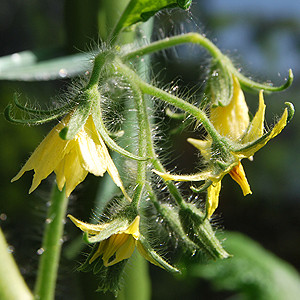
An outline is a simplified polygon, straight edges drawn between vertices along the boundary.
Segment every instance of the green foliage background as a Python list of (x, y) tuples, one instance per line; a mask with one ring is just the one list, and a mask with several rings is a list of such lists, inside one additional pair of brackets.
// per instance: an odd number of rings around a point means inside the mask
[[(293, 68), (295, 80), (291, 88), (283, 93), (266, 96), (267, 119), (271, 125), (285, 100), (295, 103), (296, 115), (290, 125), (264, 149), (256, 154), (254, 162), (245, 162), (245, 169), (254, 194), (243, 199), (238, 186), (224, 177), (220, 203), (215, 220), (216, 227), (246, 234), (268, 250), (300, 270), (299, 244), (300, 212), (299, 137), (300, 123), (297, 112), (299, 108), (300, 40), (299, 6), (297, 0), (288, 2), (276, 10), (273, 6), (284, 4), (266, 1), (270, 8), (262, 12), (258, 1), (245, 1), (230, 10), (216, 1), (194, 1), (190, 12), (172, 11), (161, 13), (155, 19), (153, 39), (194, 30), (207, 33), (210, 38), (216, 37), (218, 47), (229, 52), (229, 56), (241, 66), (244, 72), (264, 81), (269, 79), (276, 84), (281, 84), (289, 67)], [(99, 42), (99, 36), (105, 38), (115, 13), (118, 0), (104, 1), (97, 0), (33, 1), (2, 0), (0, 4), (0, 56), (27, 50), (37, 50), (39, 59), (61, 56), (88, 50)], [(14, 126), (1, 118), (0, 187), (0, 224), (28, 283), (32, 286), (35, 275), (45, 212), (47, 204), (42, 198), (49, 193), (51, 181), (47, 180), (32, 196), (27, 194), (31, 181), (31, 174), (27, 174), (18, 182), (11, 185), (10, 181), (53, 124), (36, 127)], [(191, 266), (189, 261), (184, 276), (176, 278), (155, 267), (150, 267), (153, 299), (226, 299), (246, 288), (237, 279), (250, 270), (247, 266), (243, 269), (232, 264), (228, 267), (219, 265)], [(159, 78), (165, 82), (174, 80), (174, 85), (184, 92), (207, 75), (202, 65), (208, 64), (207, 55), (191, 46), (181, 46), (175, 49), (166, 51), (152, 57), (153, 70), (160, 70)], [(66, 226), (66, 234), (57, 290), (57, 299), (109, 299), (111, 295), (96, 294), (96, 279), (90, 274), (74, 272), (80, 257), (74, 257), (74, 240), (79, 239), (78, 233), (69, 222)], [(21, 92), (23, 96), (42, 105), (47, 105), (50, 99), (64, 89), (69, 81), (61, 77), (60, 80), (45, 82), (24, 82), (0, 81), (0, 112), (9, 103), (15, 91)], [(89, 176), (72, 197), (70, 212), (88, 220), (100, 178)], [(185, 172), (195, 170), (195, 151), (185, 140), (192, 134), (191, 128), (169, 141), (175, 165)], [(257, 287), (264, 279), (253, 277), (249, 293), (245, 292), (234, 299), (272, 299), (266, 288)], [(247, 94), (248, 103), (255, 112), (258, 96)], [(228, 238), (228, 244), (238, 241), (239, 236), (232, 234), (233, 239)], [(288, 270), (288, 277), (295, 271), (280, 261)], [(242, 261), (249, 263), (251, 259), (242, 255)], [(259, 248), (261, 258), (268, 254)], [(279, 263), (276, 259), (270, 263), (275, 267)], [(175, 124), (169, 123), (166, 132)], [(262, 271), (251, 270), (255, 275)], [(196, 86), (200, 92), (202, 85)], [(271, 279), (270, 286), (276, 282)]]

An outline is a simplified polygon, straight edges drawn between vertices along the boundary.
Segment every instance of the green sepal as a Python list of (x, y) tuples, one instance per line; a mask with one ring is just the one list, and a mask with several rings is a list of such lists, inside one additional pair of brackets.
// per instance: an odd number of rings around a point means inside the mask
[(109, 267), (105, 267), (104, 265), (99, 263), (99, 267), (98, 265), (99, 271), (97, 272), (98, 278), (98, 286), (97, 291), (105, 292), (109, 291), (117, 295), (122, 286), (122, 278), (124, 271), (126, 265), (129, 259), (125, 259), (118, 263)]
[(99, 258), (94, 261), (93, 263), (89, 263), (91, 259), (97, 250), (99, 246), (99, 244), (94, 244), (93, 247), (89, 247), (91, 250), (87, 256), (85, 260), (77, 269), (78, 271), (87, 272), (93, 271), (93, 270), (95, 266), (94, 262), (98, 261)]
[(69, 103), (60, 107), (47, 110), (42, 110), (35, 108), (30, 108), (26, 106), (21, 104), (18, 99), (20, 96), (20, 94), (16, 93), (14, 93), (13, 98), (13, 104), (19, 109), (25, 112), (26, 112), (38, 115), (36, 116), (42, 115), (49, 116), (51, 117), (55, 115), (57, 118), (57, 116), (61, 116), (69, 112), (74, 106), (74, 104)]
[(78, 269), (79, 271), (86, 272), (93, 272), (97, 277), (98, 282), (98, 286), (97, 291), (105, 292), (109, 291), (115, 294), (120, 290), (124, 268), (128, 260), (124, 260), (114, 265), (107, 267), (104, 266), (103, 262), (102, 257), (99, 257), (90, 264), (90, 261), (94, 254), (97, 250), (99, 246), (99, 243), (96, 243), (93, 247), (91, 251), (85, 261)]
[(264, 89), (265, 93), (270, 92), (275, 92), (282, 91), (290, 87), (293, 81), (293, 73), (291, 69), (289, 69), (289, 73), (288, 77), (286, 81), (283, 85), (276, 87), (278, 86), (274, 86), (271, 84), (264, 84), (256, 82), (248, 78), (241, 74), (238, 70), (234, 69), (233, 68), (232, 72), (238, 79), (242, 88), (247, 91), (259, 91)]
[(287, 121), (288, 123), (293, 119), (295, 112), (295, 110), (294, 105), (290, 102), (285, 102), (286, 107), (287, 105), (288, 113)]
[(139, 240), (140, 244), (144, 247), (144, 249), (147, 254), (153, 261), (154, 264), (154, 261), (156, 265), (159, 266), (172, 273), (180, 273), (180, 271), (176, 268), (170, 264), (165, 260), (155, 251), (153, 249), (149, 244), (145, 238), (144, 236), (140, 235)]
[(206, 106), (208, 104), (214, 107), (221, 106), (225, 106), (229, 104), (231, 100), (233, 93), (233, 80), (232, 75), (228, 68), (227, 69), (227, 65), (218, 59), (213, 59), (211, 65), (211, 69), (209, 77), (206, 88), (205, 93), (207, 100), (204, 101)]
[(186, 208), (180, 208), (179, 215), (182, 226), (186, 234), (200, 249), (204, 253), (210, 258), (215, 259), (224, 259), (230, 256), (223, 248), (220, 242), (216, 237), (211, 225), (208, 220), (203, 213), (192, 204), (186, 204)]
[(107, 224), (107, 226), (96, 235), (91, 236), (87, 236), (85, 237), (85, 241), (89, 243), (93, 243), (100, 242), (106, 239), (115, 234), (124, 228), (128, 227), (130, 223), (129, 220), (125, 219), (120, 219), (118, 218), (114, 220)]
[(164, 221), (176, 235), (180, 241), (184, 244), (182, 248), (184, 252), (188, 252), (190, 254), (194, 254), (200, 248), (194, 242), (189, 239), (184, 231), (181, 223), (179, 219), (178, 211), (179, 210), (174, 207), (170, 207), (170, 205), (165, 204), (161, 204), (160, 207), (160, 211), (163, 217)]
[(96, 127), (107, 146), (111, 149), (122, 155), (131, 159), (139, 161), (143, 161), (148, 159), (148, 157), (141, 157), (133, 154), (127, 151), (123, 148), (118, 145), (111, 137), (104, 124), (102, 117), (100, 105), (100, 96), (99, 94), (99, 99), (95, 100), (93, 105), (92, 114), (93, 120)]
[(204, 184), (197, 188), (193, 186), (190, 186), (190, 188), (193, 192), (197, 193), (201, 193), (207, 190), (207, 189), (212, 183), (212, 181), (211, 180), (207, 180)]
[(67, 126), (66, 126), (60, 131), (59, 135), (62, 139), (67, 140), (72, 140), (84, 125), (89, 117), (91, 106), (93, 102), (91, 97), (92, 97), (90, 90), (86, 90), (81, 96), (78, 104), (72, 113)]
[(61, 116), (61, 113), (55, 114), (50, 116), (46, 115), (40, 116), (36, 116), (35, 118), (27, 119), (19, 119), (12, 116), (13, 105), (11, 104), (10, 104), (5, 108), (4, 113), (5, 119), (10, 122), (18, 124), (29, 125), (38, 125), (46, 123), (58, 118), (59, 117)]

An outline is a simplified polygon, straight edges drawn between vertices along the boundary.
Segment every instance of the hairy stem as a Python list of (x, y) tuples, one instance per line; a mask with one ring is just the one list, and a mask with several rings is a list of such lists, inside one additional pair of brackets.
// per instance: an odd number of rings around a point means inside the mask
[[(137, 112), (139, 131), (138, 138), (139, 136), (138, 147), (138, 155), (146, 157), (147, 155), (147, 142), (145, 138), (147, 131), (147, 125), (149, 122), (147, 118), (146, 108), (143, 96), (138, 88), (132, 82), (131, 84), (134, 96), (135, 104)], [(141, 196), (142, 190), (145, 184), (146, 180), (146, 173), (147, 161), (139, 161), (137, 169), (137, 176), (136, 183), (137, 185), (134, 198), (133, 199), (133, 203), (136, 202), (137, 204)]]
[(124, 60), (128, 60), (137, 57), (141, 56), (162, 50), (168, 48), (185, 43), (191, 43), (200, 45), (207, 49), (214, 58), (220, 58), (225, 56), (222, 53), (211, 41), (200, 34), (196, 33), (190, 33), (168, 38), (158, 41), (152, 43), (148, 45), (126, 54), (122, 57)]
[(55, 295), (55, 289), (61, 249), (64, 224), (64, 219), (66, 214), (68, 199), (65, 195), (65, 190), (59, 191), (55, 183), (52, 193), (51, 200), (46, 223), (41, 251), (43, 251), (40, 259), (36, 284), (35, 289), (35, 298), (43, 300), (53, 300)]
[(248, 88), (258, 90), (262, 89), (266, 91), (272, 92), (276, 92), (285, 90), (292, 84), (293, 80), (293, 74), (291, 69), (289, 70), (289, 74), (287, 79), (285, 83), (280, 86), (274, 86), (271, 84), (264, 84), (256, 82), (246, 77), (237, 70), (233, 65), (229, 58), (221, 52), (217, 46), (204, 36), (198, 33), (188, 33), (181, 35), (172, 37), (157, 41), (125, 54), (122, 57), (123, 60), (128, 60), (149, 54), (172, 47), (178, 45), (186, 43), (190, 43), (198, 45), (203, 47), (210, 53), (212, 57), (216, 59), (226, 66), (239, 80), (241, 84), (244, 88)]
[(195, 106), (184, 100), (167, 92), (152, 85), (142, 80), (135, 72), (125, 65), (119, 62), (118, 61), (117, 66), (121, 73), (126, 74), (126, 77), (130, 79), (130, 82), (134, 82), (140, 89), (142, 93), (150, 95), (160, 99), (194, 116), (197, 120), (201, 122), (203, 126), (211, 137), (218, 150), (224, 152), (222, 153), (227, 153), (230, 146), (222, 136), (218, 132), (214, 127), (205, 113), (205, 112)]
[[(152, 140), (151, 127), (147, 110), (147, 105), (145, 100), (143, 96), (139, 96), (139, 101), (136, 101), (137, 112), (139, 121), (140, 131), (142, 127), (142, 131), (140, 133), (140, 139), (144, 140), (139, 142), (143, 143), (143, 149), (146, 149), (146, 153), (143, 154), (147, 155), (150, 159), (152, 164), (153, 164), (154, 168), (161, 172), (166, 172), (155, 151), (154, 145)], [(164, 182), (167, 186), (170, 193), (179, 206), (185, 207), (185, 202), (180, 193), (176, 187), (173, 182), (169, 181)], [(130, 83), (134, 91), (137, 95), (141, 95), (141, 91), (137, 85), (135, 80), (132, 80), (131, 71), (127, 72), (128, 70), (126, 66), (119, 69), (119, 70), (127, 79)], [(143, 162), (145, 167), (146, 169), (146, 162)], [(143, 179), (144, 184), (146, 179)]]

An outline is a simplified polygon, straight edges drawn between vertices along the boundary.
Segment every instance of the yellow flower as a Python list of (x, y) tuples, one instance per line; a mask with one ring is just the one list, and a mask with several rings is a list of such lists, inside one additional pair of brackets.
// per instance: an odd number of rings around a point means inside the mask
[(209, 186), (207, 190), (207, 216), (211, 217), (218, 205), (222, 177), (229, 173), (234, 180), (239, 184), (242, 189), (244, 196), (252, 193), (245, 174), (243, 167), (240, 159), (247, 158), (251, 159), (255, 152), (261, 148), (271, 139), (279, 134), (286, 125), (288, 121), (288, 111), (286, 108), (281, 118), (271, 131), (264, 134), (264, 129), (265, 107), (262, 90), (259, 94), (259, 108), (251, 122), (249, 117), (248, 110), (244, 95), (237, 78), (233, 77), (233, 95), (229, 104), (225, 106), (212, 107), (210, 117), (211, 122), (220, 135), (229, 140), (232, 146), (229, 150), (229, 157), (218, 157), (218, 151), (211, 148), (213, 143), (210, 138), (207, 140), (200, 140), (189, 138), (188, 141), (194, 146), (199, 149), (205, 160), (209, 163), (207, 169), (200, 173), (189, 175), (174, 175), (167, 173), (162, 173), (155, 170), (156, 173), (166, 180), (185, 181), (204, 181), (208, 182)]
[(84, 180), (89, 172), (97, 176), (103, 176), (107, 170), (115, 184), (124, 192), (124, 188), (117, 169), (110, 156), (107, 148), (103, 140), (96, 129), (92, 116), (90, 115), (81, 130), (75, 136), (73, 140), (64, 140), (60, 138), (59, 133), (68, 123), (70, 118), (70, 113), (56, 126), (50, 132), (36, 149), (20, 171), (12, 180), (12, 182), (17, 180), (27, 171), (34, 170), (33, 181), (29, 193), (35, 190), (42, 180), (49, 176), (54, 171), (56, 174), (56, 179), (59, 190), (62, 190), (64, 185), (67, 198), (78, 184)]
[(124, 220), (116, 219), (108, 223), (96, 225), (83, 222), (68, 214), (68, 216), (74, 224), (88, 235), (88, 242), (91, 243), (99, 242), (98, 248), (89, 261), (90, 264), (100, 257), (102, 256), (103, 264), (106, 267), (114, 265), (123, 260), (130, 258), (136, 247), (141, 255), (150, 262), (169, 271), (178, 272), (178, 270), (170, 265), (160, 257), (157, 253), (150, 249), (144, 237), (140, 233), (139, 229), (140, 221), (140, 217), (136, 216), (134, 220), (129, 224), (127, 219)]

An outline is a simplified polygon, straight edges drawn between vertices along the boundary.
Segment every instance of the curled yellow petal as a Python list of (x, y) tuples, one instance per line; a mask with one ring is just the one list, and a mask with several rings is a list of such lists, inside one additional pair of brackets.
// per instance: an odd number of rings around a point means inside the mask
[(247, 143), (255, 140), (259, 138), (263, 135), (264, 131), (264, 127), (265, 111), (266, 106), (264, 102), (263, 93), (262, 89), (259, 94), (259, 106), (258, 110), (253, 118), (245, 135), (242, 140), (243, 143)]
[(214, 183), (208, 187), (207, 194), (207, 198), (206, 207), (207, 217), (210, 218), (218, 206), (219, 200), (219, 196), (221, 188), (221, 181), (217, 181), (219, 182)]
[(211, 172), (207, 171), (200, 173), (188, 175), (175, 175), (168, 173), (164, 173), (153, 169), (152, 171), (161, 177), (165, 180), (184, 181), (200, 181), (208, 179), (211, 175)]
[(247, 145), (242, 149), (238, 151), (234, 153), (241, 158), (249, 157), (253, 156), (255, 152), (256, 152), (260, 149), (267, 144), (267, 142), (278, 135), (283, 129), (287, 124), (288, 116), (288, 111), (289, 110), (285, 109), (283, 114), (279, 121), (276, 124), (271, 131), (262, 136), (261, 138), (256, 141), (254, 141), (253, 145)]
[(99, 225), (94, 224), (86, 223), (82, 221), (79, 220), (73, 216), (69, 214), (68, 213), (67, 217), (70, 218), (73, 223), (84, 232), (88, 233), (88, 234), (92, 235), (96, 234), (105, 229), (106, 226), (107, 228), (107, 224), (97, 224)]
[(244, 196), (248, 194), (252, 194), (250, 187), (248, 182), (242, 165), (240, 161), (238, 164), (239, 165), (234, 166), (229, 173), (232, 178), (239, 184), (243, 192)]

